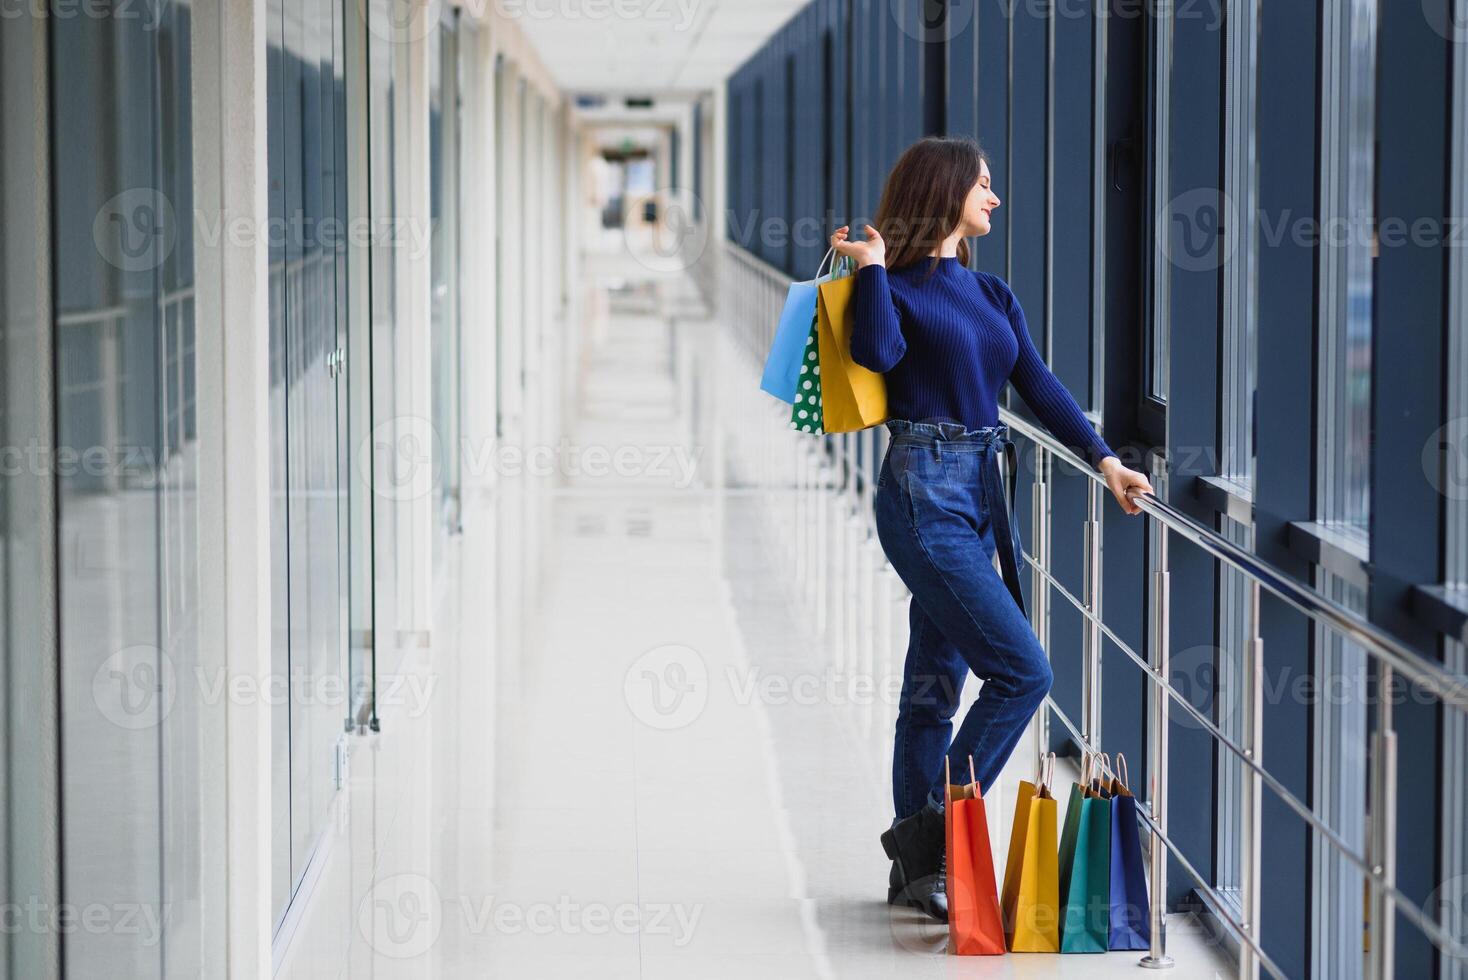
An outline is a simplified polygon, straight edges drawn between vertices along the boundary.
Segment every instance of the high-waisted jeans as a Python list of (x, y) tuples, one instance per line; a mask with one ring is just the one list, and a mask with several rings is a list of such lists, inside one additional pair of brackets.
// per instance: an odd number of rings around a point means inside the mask
[[(895, 732), (893, 783), (896, 818), (916, 813), (928, 800), (942, 801), (945, 753), (950, 760), (955, 781), (968, 781), (970, 755), (981, 789), (987, 793), (1052, 684), (1049, 660), (1028, 622), (1019, 585), (1022, 550), (1013, 526), (998, 467), (998, 453), (1006, 451), (1013, 466), (1013, 448), (1004, 425), (970, 430), (957, 423), (918, 423), (895, 419), (887, 423), (893, 437), (881, 467), (875, 501), (876, 526), (886, 556), (911, 592), (910, 636)], [(952, 723), (969, 669), (983, 681), (979, 695), (954, 736)], [(992, 566), (997, 544), (1002, 573)]]

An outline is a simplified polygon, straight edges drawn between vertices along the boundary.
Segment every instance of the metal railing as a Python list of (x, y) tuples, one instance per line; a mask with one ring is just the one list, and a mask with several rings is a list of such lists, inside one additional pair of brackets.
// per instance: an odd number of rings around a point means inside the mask
[[(1052, 698), (1046, 703), (1072, 740), (1085, 751), (1099, 750), (1103, 637), (1137, 665), (1148, 682), (1147, 743), (1149, 787), (1138, 809), (1148, 831), (1152, 945), (1140, 964), (1159, 968), (1172, 965), (1166, 951), (1167, 853), (1171, 853), (1217, 921), (1239, 941), (1239, 976), (1252, 979), (1264, 972), (1285, 980), (1286, 974), (1261, 946), (1259, 927), (1264, 790), (1270, 791), (1361, 874), (1369, 889), (1369, 975), (1377, 980), (1394, 976), (1394, 923), (1399, 913), (1445, 955), (1468, 960), (1468, 949), (1396, 885), (1395, 823), (1397, 752), (1390, 696), (1379, 696), (1370, 748), (1369, 830), (1364, 852), (1347, 841), (1263, 765), (1264, 660), (1260, 623), (1260, 595), (1266, 590), (1314, 622), (1360, 646), (1376, 663), (1377, 691), (1389, 692), (1396, 673), (1456, 710), (1468, 711), (1468, 679), (1425, 657), (1382, 629), (1153, 495), (1135, 496), (1152, 536), (1147, 657), (1137, 651), (1104, 622), (1101, 606), (1101, 545), (1106, 487), (1102, 476), (1044, 429), (1003, 409), (1000, 419), (1036, 450), (1028, 552), (1032, 578), (1031, 624), (1048, 650), (1051, 594), (1057, 594), (1084, 616), (1081, 719), (1071, 719)], [(871, 507), (877, 461), (887, 442), (884, 427), (818, 439), (788, 428), (788, 412), (757, 392), (738, 406), (734, 454), (742, 467), (732, 478), (759, 493), (784, 545), (837, 665), (901, 659), (905, 626), (895, 615), (908, 593), (880, 555)], [(1241, 737), (1231, 737), (1170, 681), (1169, 551), (1175, 537), (1241, 572), (1248, 584)], [(1175, 705), (1244, 768), (1239, 914), (1167, 833), (1168, 725)], [(720, 315), (737, 350), (758, 366), (768, 349), (790, 277), (730, 243), (711, 243), (719, 249)], [(1082, 596), (1058, 582), (1050, 567), (1052, 536), (1050, 498), (1056, 464), (1088, 477)], [(837, 582), (857, 591), (857, 597), (840, 596)], [(1158, 461), (1153, 483), (1162, 484), (1166, 474)], [(874, 741), (888, 732), (874, 724)]]

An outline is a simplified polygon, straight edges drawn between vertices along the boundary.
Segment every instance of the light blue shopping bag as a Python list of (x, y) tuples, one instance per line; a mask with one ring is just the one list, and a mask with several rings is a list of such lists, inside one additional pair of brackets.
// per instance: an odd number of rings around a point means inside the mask
[(820, 274), (833, 252), (829, 249), (817, 270), (816, 278), (806, 281), (793, 282), (789, 288), (761, 380), (760, 388), (787, 403), (793, 404), (801, 367), (807, 352), (807, 342), (811, 334), (811, 324), (816, 308), (818, 286), (831, 278), (831, 273)]

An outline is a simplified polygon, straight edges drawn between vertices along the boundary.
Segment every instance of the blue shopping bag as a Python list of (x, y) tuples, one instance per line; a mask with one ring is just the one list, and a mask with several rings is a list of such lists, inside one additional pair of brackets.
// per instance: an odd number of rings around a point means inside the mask
[[(793, 404), (802, 364), (808, 349), (807, 345), (816, 308), (818, 285), (832, 278), (830, 273), (820, 274), (827, 261), (824, 257), (815, 279), (791, 283), (765, 365), (760, 388), (787, 403)], [(828, 249), (827, 258), (834, 254)]]
[(1112, 950), (1146, 950), (1150, 948), (1150, 903), (1143, 867), (1136, 799), (1126, 785), (1124, 757), (1117, 755), (1122, 776), (1113, 782), (1111, 833), (1108, 948)]

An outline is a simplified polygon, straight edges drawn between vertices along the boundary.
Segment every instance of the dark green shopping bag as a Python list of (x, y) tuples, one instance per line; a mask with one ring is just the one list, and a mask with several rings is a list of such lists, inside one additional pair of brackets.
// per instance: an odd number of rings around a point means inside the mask
[(1102, 787), (1110, 783), (1106, 780), (1092, 780), (1093, 765), (1099, 770), (1099, 760), (1089, 755), (1084, 759), (1082, 781), (1072, 786), (1060, 848), (1061, 952), (1105, 952), (1108, 946), (1109, 928), (1111, 803)]
[(817, 342), (819, 333), (817, 316), (813, 313), (804, 356), (797, 379), (791, 413), (790, 427), (799, 431), (819, 434), (823, 432), (823, 403)]

